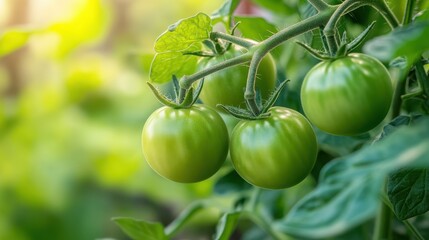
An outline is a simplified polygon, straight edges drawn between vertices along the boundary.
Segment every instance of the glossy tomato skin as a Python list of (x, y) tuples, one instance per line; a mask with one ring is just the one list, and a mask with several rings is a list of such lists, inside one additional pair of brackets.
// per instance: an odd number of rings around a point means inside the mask
[(149, 165), (160, 175), (175, 182), (190, 183), (201, 181), (206, 179), (213, 175), (221, 166), (225, 160), (228, 152), (228, 133), (225, 124), (220, 116), (215, 110), (210, 107), (202, 105), (195, 105), (190, 108), (180, 109), (176, 109), (169, 107), (163, 107), (153, 112), (144, 125), (142, 135), (142, 145), (144, 156)]
[(272, 115), (266, 119), (242, 121), (234, 128), (231, 138), (230, 149), (230, 153), (233, 164), (236, 170), (241, 177), (250, 183), (261, 188), (274, 189), (278, 189), (290, 187), (295, 185), (302, 181), (310, 172), (314, 165), (316, 160), (318, 148), (315, 134), (308, 120), (301, 114), (294, 110), (281, 107), (273, 107), (269, 110)]
[(316, 126), (322, 130), (335, 135), (354, 135), (366, 132), (377, 126), (385, 117), (389, 110), (393, 91), (392, 85), (389, 73), (385, 67), (376, 59), (367, 55), (356, 53), (352, 53), (347, 56), (334, 60), (324, 61), (313, 67), (307, 74), (304, 80), (301, 90), (301, 101), (304, 112), (308, 119)]
[[(219, 104), (234, 106), (245, 106), (244, 94), (248, 72), (248, 63), (231, 67), (230, 67), (209, 75), (204, 78), (204, 86), (200, 94), (200, 98), (204, 104), (214, 107)], [(276, 82), (276, 72), (275, 63), (271, 55), (267, 54), (262, 60), (258, 68), (256, 84), (256, 89), (260, 92), (262, 99), (267, 99), (272, 92), (274, 91)], [(199, 69), (202, 70), (231, 58), (242, 54), (243, 49), (236, 47), (231, 47), (231, 49), (221, 55), (214, 57), (201, 59), (203, 60), (199, 62)]]

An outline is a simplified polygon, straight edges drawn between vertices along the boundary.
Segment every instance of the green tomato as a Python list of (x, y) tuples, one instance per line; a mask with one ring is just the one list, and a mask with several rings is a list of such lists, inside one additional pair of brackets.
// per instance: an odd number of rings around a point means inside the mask
[(144, 157), (153, 170), (162, 176), (173, 181), (184, 183), (190, 183), (204, 180), (215, 174), (224, 162), (228, 152), (228, 134), (226, 126), (219, 114), (212, 108), (202, 105), (195, 105), (191, 107), (183, 109), (176, 109), (169, 107), (163, 107), (153, 112), (144, 125), (142, 133), (142, 145)]
[[(209, 75), (204, 78), (204, 86), (199, 96), (204, 104), (214, 107), (219, 104), (234, 106), (245, 106), (245, 102), (244, 95), (249, 68), (248, 64), (239, 65), (227, 68)], [(258, 68), (256, 84), (256, 89), (260, 92), (262, 99), (267, 99), (272, 92), (274, 91), (276, 82), (276, 74), (275, 63), (271, 55), (267, 54), (262, 60)], [(244, 50), (241, 48), (231, 47), (231, 49), (219, 56), (208, 58), (203, 58), (199, 63), (199, 69), (202, 70), (236, 56), (241, 55)]]
[(392, 85), (389, 73), (385, 67), (376, 59), (367, 55), (354, 53), (347, 56), (333, 60), (323, 61), (312, 68), (307, 74), (304, 80), (301, 91), (301, 100), (304, 113), (313, 124), (322, 130), (335, 135), (354, 135), (366, 132), (377, 126), (385, 117), (389, 110), (393, 92)]
[(279, 107), (273, 107), (268, 111), (272, 114), (267, 118), (256, 120), (251, 120), (241, 121), (234, 129), (231, 138), (230, 151), (231, 159), (236, 170), (240, 176), (250, 183), (261, 188), (276, 189), (291, 187), (299, 183), (309, 174), (315, 163), (318, 149), (317, 144), (316, 137), (311, 125), (305, 117), (296, 111), (287, 108)]

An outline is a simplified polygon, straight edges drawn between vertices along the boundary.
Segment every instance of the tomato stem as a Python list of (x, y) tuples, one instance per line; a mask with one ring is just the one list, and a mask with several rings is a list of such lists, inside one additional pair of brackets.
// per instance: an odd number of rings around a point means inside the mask
[[(405, 226), (410, 234), (416, 238), (414, 239), (420, 240), (424, 240), (423, 236), (421, 234), (417, 228), (407, 219), (408, 220), (403, 220), (402, 222)], [(389, 208), (392, 213), (394, 212), (394, 210), (392, 204), (389, 200), (387, 195), (384, 191), (381, 196), (382, 202), (383, 204)]]
[(411, 233), (411, 235), (415, 237), (416, 240), (424, 240), (424, 238), (414, 225), (409, 222), (409, 220), (404, 220), (403, 222), (409, 233)]
[(415, 0), (408, 0), (406, 6), (406, 7), (402, 21), (402, 24), (405, 25), (406, 25), (411, 22), (413, 14), (414, 7), (415, 3)]
[(254, 114), (258, 114), (260, 111), (257, 105), (256, 100), (256, 91), (255, 87), (256, 81), (256, 75), (259, 64), (262, 60), (265, 55), (278, 46), (287, 40), (293, 37), (304, 33), (323, 25), (328, 21), (329, 17), (334, 10), (334, 8), (327, 8), (326, 10), (304, 20), (300, 22), (290, 26), (282, 30), (268, 38), (252, 48), (255, 48), (254, 53), (250, 65), (246, 87), (245, 93), (245, 97), (247, 104), (251, 109), (250, 109)]
[(382, 239), (383, 240), (387, 240), (392, 238), (391, 226), (392, 222), (393, 213), (389, 207), (388, 205), (383, 202), (381, 202), (381, 206), (380, 211), (377, 217), (376, 222), (375, 229), (373, 237), (374, 240), (378, 240)]
[(421, 89), (422, 89), (425, 95), (428, 96), (429, 96), (429, 85), (428, 78), (427, 78), (425, 70), (423, 66), (422, 61), (420, 58), (416, 63), (415, 65), (416, 71), (416, 76)]
[(249, 48), (256, 44), (254, 43), (256, 42), (250, 41), (250, 40), (234, 36), (234, 35), (227, 34), (220, 32), (213, 32), (210, 34), (210, 38), (214, 40), (221, 39), (222, 39), (235, 44), (241, 46), (245, 48)]
[(186, 90), (190, 88), (194, 82), (198, 80), (203, 78), (208, 75), (223, 69), (248, 62), (251, 59), (252, 55), (250, 52), (248, 52), (241, 55), (227, 60), (219, 63), (203, 70), (198, 72), (191, 75), (186, 76), (182, 77), (182, 78), (179, 83), (181, 88)]
[(323, 31), (324, 35), (325, 35), (328, 47), (329, 52), (331, 56), (335, 56), (338, 48), (338, 44), (336, 40), (336, 25), (341, 17), (346, 13), (365, 5), (365, 3), (361, 1), (351, 0), (347, 0), (342, 3), (335, 11), (330, 18)]

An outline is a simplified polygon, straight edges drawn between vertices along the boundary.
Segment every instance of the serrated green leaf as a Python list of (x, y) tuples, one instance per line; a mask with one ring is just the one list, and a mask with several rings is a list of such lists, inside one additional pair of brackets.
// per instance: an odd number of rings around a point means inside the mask
[(193, 74), (196, 70), (197, 66), (198, 57), (193, 55), (184, 55), (180, 52), (167, 52), (157, 54), (153, 60), (150, 71), (150, 78), (153, 82), (158, 83), (163, 83), (167, 82), (171, 80), (173, 74), (179, 78), (185, 75)]
[(216, 234), (214, 238), (216, 240), (228, 240), (233, 232), (238, 222), (241, 212), (237, 211), (233, 211), (235, 212), (230, 212), (226, 213), (223, 215), (218, 223), (216, 230)]
[(399, 56), (405, 56), (410, 64), (425, 51), (429, 49), (429, 42), (426, 37), (429, 36), (429, 21), (421, 21), (423, 22), (418, 22), (396, 29), (390, 33), (373, 39), (369, 41), (364, 45), (363, 50), (364, 52), (377, 58), (384, 62), (388, 62)]
[(203, 13), (199, 13), (192, 17), (180, 20), (175, 24), (169, 27), (169, 29), (160, 36), (157, 40), (154, 48), (157, 53), (153, 59), (150, 71), (150, 77), (153, 82), (160, 83), (164, 83), (170, 81), (173, 74), (180, 78), (184, 75), (192, 74), (196, 71), (198, 57), (187, 53), (194, 52), (201, 52), (203, 46), (202, 41), (209, 39), (209, 35), (212, 30), (211, 20), (209, 16)]
[(402, 170), (389, 175), (387, 187), (389, 199), (393, 206), (396, 215), (399, 219), (404, 220), (424, 213), (429, 211), (429, 169), (413, 169), (409, 170)]
[(252, 39), (257, 41), (261, 41), (269, 37), (278, 31), (277, 27), (273, 24), (269, 22), (265, 19), (260, 17), (244, 16), (235, 16), (234, 18), (236, 22), (240, 22), (240, 23), (237, 27), (237, 28), (245, 39), (246, 38)]
[(209, 16), (203, 13), (199, 13), (192, 17), (186, 18), (181, 20), (174, 24), (170, 26), (168, 30), (161, 35), (156, 41), (154, 49), (157, 53), (190, 51), (190, 48), (194, 45), (198, 43), (200, 44), (204, 39), (209, 39), (209, 35), (212, 30), (211, 20)]
[(7, 30), (0, 33), (0, 57), (1, 57), (10, 53), (24, 46), (28, 41), (30, 36), (34, 31), (29, 29), (21, 28), (13, 28), (11, 29), (7, 29)]
[(378, 207), (380, 190), (383, 182), (383, 177), (379, 177), (376, 173), (361, 179), (353, 181), (341, 183), (334, 185), (322, 185), (298, 202), (290, 211), (285, 220), (276, 226), (278, 230), (294, 235), (307, 238), (326, 238), (334, 236), (347, 231), (347, 230), (356, 226), (374, 215)]
[(377, 142), (350, 155), (340, 158), (329, 163), (322, 169), (318, 187), (294, 206), (285, 219), (276, 226), (280, 231), (299, 236), (312, 238), (316, 237), (321, 238), (333, 236), (348, 230), (375, 216), (379, 203), (379, 198), (385, 178), (388, 173), (403, 167), (412, 168), (429, 167), (427, 159), (429, 155), (429, 118), (425, 118), (415, 122), (414, 126), (402, 126), (389, 135)]
[(124, 218), (120, 217), (118, 218), (114, 218), (113, 221), (118, 224), (123, 231), (130, 237), (135, 240), (168, 240), (168, 239), (164, 232), (164, 228), (162, 224), (155, 222), (149, 222), (135, 219), (131, 218)]

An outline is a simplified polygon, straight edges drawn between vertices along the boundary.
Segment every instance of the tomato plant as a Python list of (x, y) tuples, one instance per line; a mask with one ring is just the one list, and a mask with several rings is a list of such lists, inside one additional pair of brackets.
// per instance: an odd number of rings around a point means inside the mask
[[(429, 122), (429, 81), (427, 52), (429, 48), (426, 38), (429, 33), (429, 14), (424, 11), (429, 5), (426, 1), (407, 0), (400, 21), (385, 0), (303, 1), (250, 1), (257, 6), (268, 11), (269, 21), (260, 16), (234, 16), (240, 0), (228, 0), (211, 15), (200, 13), (171, 25), (155, 42), (155, 54), (151, 67), (151, 86), (154, 93), (178, 117), (165, 122), (167, 114), (160, 116), (158, 111), (147, 121), (143, 135), (150, 135), (153, 139), (143, 137), (143, 146), (147, 160), (167, 166), (161, 173), (161, 166), (152, 166), (162, 175), (183, 182), (191, 182), (202, 177), (193, 175), (202, 172), (207, 176), (212, 175), (221, 165), (202, 171), (208, 159), (221, 153), (214, 148), (228, 142), (226, 131), (219, 135), (200, 134), (211, 128), (212, 123), (194, 122), (193, 115), (183, 118), (199, 96), (204, 104), (220, 107), (228, 114), (241, 120), (233, 129), (230, 138), (229, 151), (232, 164), (226, 164), (214, 180), (213, 196), (196, 200), (165, 228), (163, 224), (130, 219), (118, 219), (117, 223), (131, 236), (159, 239), (170, 239), (199, 210), (209, 208), (220, 211), (214, 239), (231, 239), (241, 235), (243, 239), (367, 239), (370, 233), (374, 239), (388, 239), (393, 235), (402, 238), (424, 239), (424, 233), (429, 231), (422, 223), (429, 220), (428, 188)], [(163, 96), (153, 87), (152, 83), (164, 83), (173, 80), (175, 101)], [(242, 219), (250, 220), (258, 226), (237, 226)], [(171, 138), (181, 140), (174, 143), (167, 142), (164, 134), (171, 134)], [(277, 66), (284, 66), (275, 77), (273, 59)], [(293, 51), (295, 42), (307, 52)], [(151, 124), (160, 126), (157, 131), (147, 130)], [(311, 54), (321, 61), (317, 64), (306, 54)], [(185, 165), (173, 165), (178, 157)], [(297, 55), (305, 55), (302, 62), (296, 59)], [(311, 69), (301, 79), (303, 69)], [(184, 124), (192, 129), (182, 132)], [(294, 87), (288, 87), (288, 77)], [(195, 82), (200, 84), (195, 92)], [(280, 84), (274, 89), (275, 81)]]
[(342, 135), (350, 135), (363, 133), (376, 127), (385, 117), (390, 107), (392, 95), (392, 84), (389, 73), (382, 63), (372, 57), (363, 54), (355, 53), (347, 56), (332, 60), (323, 61), (312, 68), (305, 77), (301, 90), (301, 96), (302, 106), (306, 115), (310, 121), (322, 130), (333, 134)]
[(253, 185), (264, 188), (275, 189), (290, 187), (299, 183), (309, 174), (315, 163), (317, 152), (317, 145), (315, 133), (307, 119), (299, 113), (291, 109), (279, 107), (274, 107), (269, 110), (271, 116), (262, 120), (241, 121), (235, 128), (232, 134), (230, 151), (232, 161), (237, 172), (246, 180)]
[[(249, 68), (245, 65), (239, 65), (229, 68), (228, 68), (205, 77), (205, 87), (201, 90), (200, 98), (204, 104), (214, 107), (218, 104), (237, 106), (245, 106), (245, 101), (243, 97)], [(267, 54), (262, 60), (258, 69), (258, 79), (256, 82), (256, 87), (260, 94), (262, 99), (267, 99), (275, 87), (276, 79), (276, 72), (274, 60), (270, 54)], [(245, 49), (238, 47), (231, 47), (229, 50), (220, 55), (212, 57), (204, 58), (199, 62), (199, 69), (205, 69), (224, 61), (242, 54)]]
[(228, 150), (228, 136), (227, 129), (222, 119), (217, 112), (209, 107), (200, 105), (196, 105), (190, 108), (176, 109), (165, 106), (154, 112), (145, 123), (142, 134), (142, 146), (144, 155), (147, 161), (152, 168), (163, 177), (177, 182), (188, 183), (200, 181), (204, 180), (212, 176), (221, 166), (225, 160)]

